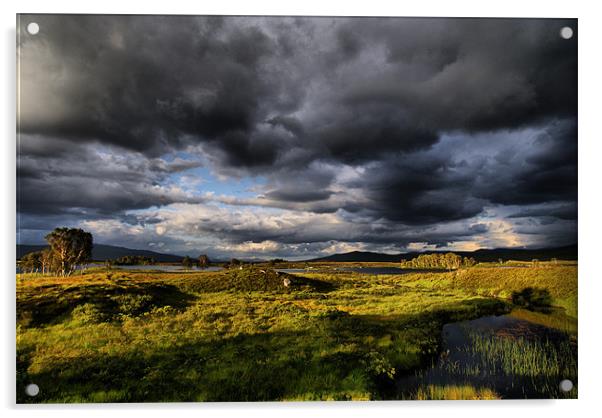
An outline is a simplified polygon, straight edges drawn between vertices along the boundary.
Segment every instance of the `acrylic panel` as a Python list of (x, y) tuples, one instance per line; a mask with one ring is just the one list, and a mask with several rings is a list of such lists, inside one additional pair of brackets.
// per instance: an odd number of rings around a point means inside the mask
[(385, 400), (577, 398), (577, 19), (99, 15), (17, 15), (17, 138), (16, 391), (18, 403)]

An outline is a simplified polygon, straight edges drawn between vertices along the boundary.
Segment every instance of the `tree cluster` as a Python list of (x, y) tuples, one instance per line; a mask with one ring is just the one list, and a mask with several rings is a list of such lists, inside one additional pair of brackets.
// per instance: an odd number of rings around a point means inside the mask
[(190, 268), (196, 265), (200, 268), (206, 268), (210, 266), (210, 261), (208, 256), (206, 255), (200, 255), (196, 261), (192, 258), (188, 256), (185, 256), (182, 260), (182, 265), (186, 268)]
[(452, 270), (462, 267), (470, 267), (476, 264), (475, 258), (462, 257), (459, 255), (449, 252), (451, 253), (442, 253), (422, 254), (408, 261), (402, 260), (402, 267), (417, 268), (422, 268), (420, 269), (428, 268), (437, 269), (442, 268)]
[(72, 274), (78, 266), (85, 264), (90, 261), (92, 254), (93, 238), (91, 233), (75, 228), (57, 228), (44, 237), (50, 246), (41, 251), (26, 254), (20, 259), (19, 266), (23, 272), (30, 272), (53, 273), (64, 277)]
[(523, 306), (528, 309), (535, 308), (549, 307), (552, 303), (552, 297), (547, 289), (539, 288), (526, 287), (520, 291), (513, 291), (511, 297), (513, 303), (519, 306)]
[(113, 264), (118, 265), (153, 265), (157, 262), (152, 257), (139, 255), (127, 255), (118, 258), (114, 260)]
[(54, 272), (58, 272), (59, 267), (49, 248), (43, 249), (45, 250), (25, 254), (19, 261), (19, 267), (22, 272), (29, 273), (39, 272), (44, 274)]

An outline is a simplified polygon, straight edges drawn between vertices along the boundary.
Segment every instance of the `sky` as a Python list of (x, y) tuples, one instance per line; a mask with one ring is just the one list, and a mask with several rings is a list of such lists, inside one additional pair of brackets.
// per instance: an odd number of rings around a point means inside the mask
[[(356, 250), (390, 253), (431, 250), (475, 250), (481, 248), (541, 248), (577, 243), (577, 21), (569, 19), (506, 19), (139, 16), (21, 15), (18, 43), (17, 243), (42, 243), (46, 234), (57, 226), (79, 227), (93, 233), (95, 242), (183, 255), (207, 254), (215, 258), (274, 258), (303, 259)], [(39, 23), (40, 33), (31, 36), (24, 28), (31, 20)], [(572, 39), (562, 39), (559, 31), (567, 25), (574, 30)]]

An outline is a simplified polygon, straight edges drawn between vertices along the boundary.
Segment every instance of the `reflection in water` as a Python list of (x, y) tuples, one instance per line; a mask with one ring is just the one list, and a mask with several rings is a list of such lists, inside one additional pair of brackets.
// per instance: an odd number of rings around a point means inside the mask
[[(353, 272), (372, 275), (399, 275), (419, 272), (442, 271), (440, 270), (433, 270), (423, 269), (419, 270), (411, 269), (403, 269), (396, 267), (335, 267), (333, 270), (339, 272)], [(278, 272), (291, 273), (325, 273), (332, 271), (325, 267), (326, 268), (313, 268), (305, 269), (299, 268), (281, 269), (277, 269)]]
[(341, 271), (356, 272), (364, 274), (381, 275), (386, 275), (405, 274), (410, 273), (415, 271), (413, 270), (403, 269), (395, 267), (363, 267), (359, 268), (351, 267), (342, 267), (335, 270)]
[[(519, 310), (508, 315), (487, 317), (444, 325), (442, 333), (442, 352), (429, 369), (417, 371), (415, 375), (402, 377), (398, 382), (398, 388), (402, 397), (407, 397), (424, 387), (465, 386), (491, 390), (504, 399), (537, 398), (575, 398), (577, 394), (577, 349), (576, 320), (558, 312), (547, 314)], [(564, 379), (570, 379), (576, 387), (569, 393), (560, 392), (559, 383)]]
[[(203, 268), (193, 267), (187, 268), (180, 265), (158, 265), (115, 265), (111, 267), (112, 269), (133, 270), (157, 271), (168, 272), (207, 272), (218, 271), (223, 270), (223, 267), (215, 266)], [(87, 267), (104, 267), (104, 264), (92, 264)]]

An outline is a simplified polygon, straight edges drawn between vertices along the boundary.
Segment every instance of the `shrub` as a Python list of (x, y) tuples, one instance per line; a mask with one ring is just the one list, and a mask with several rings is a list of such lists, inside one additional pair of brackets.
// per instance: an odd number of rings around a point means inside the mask
[(121, 314), (134, 316), (139, 315), (148, 310), (149, 310), (152, 304), (153, 300), (152, 296), (148, 295), (123, 294), (124, 295), (119, 295), (111, 297), (118, 305), (118, 309)]
[(512, 292), (512, 301), (514, 304), (528, 308), (547, 307), (551, 306), (552, 302), (552, 298), (549, 291), (546, 289), (527, 287), (520, 291), (516, 291)]
[(154, 265), (155, 263), (154, 258), (146, 256), (127, 255), (118, 258), (114, 260), (114, 265)]
[(102, 322), (106, 319), (104, 314), (94, 305), (90, 303), (80, 305), (76, 306), (71, 313), (72, 320), (77, 323), (82, 324), (96, 324)]
[(386, 377), (390, 379), (395, 378), (396, 370), (385, 356), (379, 352), (375, 351), (369, 351), (364, 357), (363, 362), (366, 368), (366, 370), (370, 375)]

